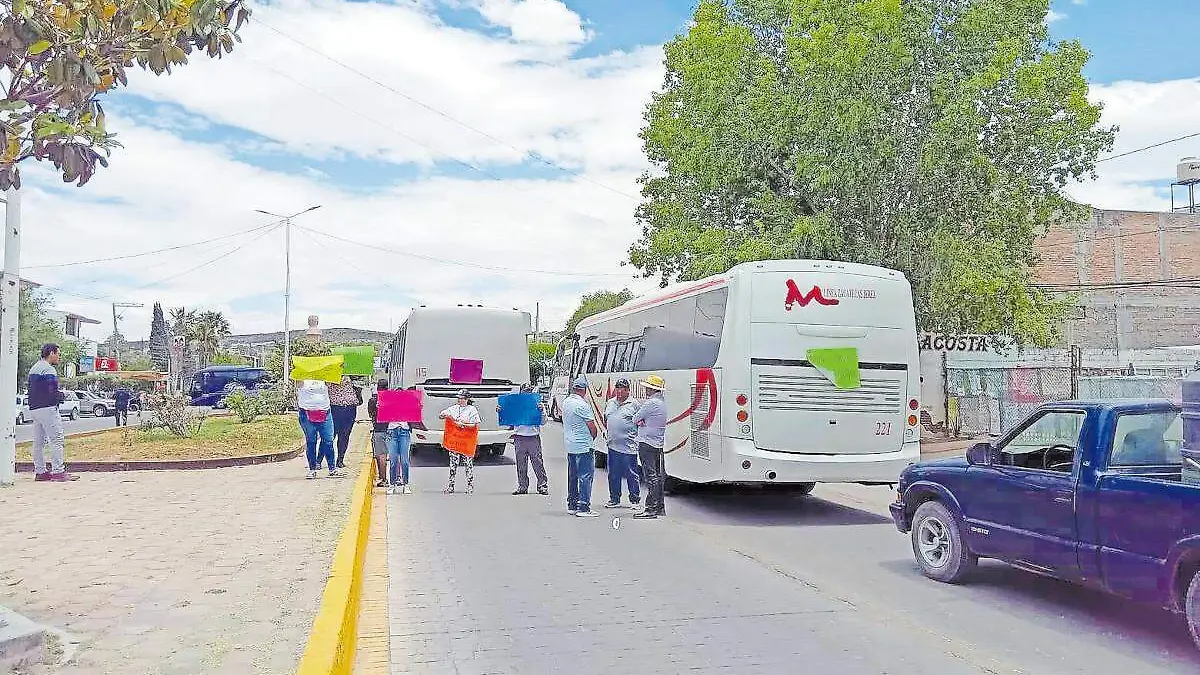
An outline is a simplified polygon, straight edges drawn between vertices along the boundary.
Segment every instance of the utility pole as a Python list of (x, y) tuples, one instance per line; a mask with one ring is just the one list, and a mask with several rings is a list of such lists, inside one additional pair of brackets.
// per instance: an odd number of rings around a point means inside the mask
[(3, 277), (0, 281), (0, 487), (15, 485), (16, 382), (17, 378), (20, 279), (19, 275), (21, 214), (20, 209), (20, 193), (15, 187), (7, 189), (6, 200)]
[(540, 302), (535, 304), (535, 341), (540, 341)]
[(281, 219), (285, 229), (285, 282), (284, 305), (284, 358), (282, 366), (282, 375), (286, 380), (291, 368), (290, 301), (291, 280), (290, 263), (291, 219), (320, 208), (320, 205), (315, 205), (289, 216), (283, 216), (263, 210), (255, 210), (259, 213)]
[(119, 346), (115, 338), (120, 334), (118, 326), (118, 320), (123, 317), (117, 313), (118, 308), (140, 308), (145, 306), (141, 303), (114, 302), (112, 304), (113, 326), (114, 330), (113, 337), (113, 358), (120, 362)]

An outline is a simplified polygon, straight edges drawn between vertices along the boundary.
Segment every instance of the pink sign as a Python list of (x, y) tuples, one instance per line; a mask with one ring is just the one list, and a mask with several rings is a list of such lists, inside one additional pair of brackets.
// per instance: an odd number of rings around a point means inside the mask
[(377, 422), (404, 422), (413, 423), (422, 421), (422, 406), (423, 392), (418, 390), (379, 390), (378, 395), (378, 401)]
[(483, 360), (458, 359), (452, 358), (450, 362), (449, 377), (450, 384), (482, 384), (484, 363)]

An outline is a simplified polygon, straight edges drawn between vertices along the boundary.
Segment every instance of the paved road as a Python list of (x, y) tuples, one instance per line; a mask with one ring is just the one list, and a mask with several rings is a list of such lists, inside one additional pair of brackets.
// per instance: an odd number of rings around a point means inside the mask
[[(74, 422), (63, 417), (63, 426), (67, 435), (114, 427), (114, 418), (110, 416), (98, 418), (90, 417), (82, 417)], [(16, 435), (17, 442), (32, 441), (34, 425), (30, 423), (17, 426)], [(130, 424), (136, 424), (137, 417), (135, 412), (130, 419)]]
[[(510, 497), (514, 481), (510, 452), (503, 464), (478, 467), (476, 495), (441, 495), (446, 471), (426, 455), (414, 470), (415, 495), (388, 497), (393, 672), (546, 672), (601, 673), (692, 672), (785, 673), (818, 668), (839, 673), (1015, 673), (1056, 675), (1110, 673), (1196, 673), (1200, 663), (1181, 623), (1170, 615), (986, 562), (972, 584), (954, 587), (929, 582), (916, 571), (907, 538), (897, 533), (885, 516), (889, 489), (822, 485), (812, 497), (739, 489), (698, 489), (668, 498), (669, 519), (645, 522), (622, 518), (616, 530), (610, 512), (592, 521), (566, 516), (561, 488), (566, 473), (556, 425), (544, 432), (553, 497)], [(602, 503), (607, 494), (604, 472), (598, 471), (594, 502)]]

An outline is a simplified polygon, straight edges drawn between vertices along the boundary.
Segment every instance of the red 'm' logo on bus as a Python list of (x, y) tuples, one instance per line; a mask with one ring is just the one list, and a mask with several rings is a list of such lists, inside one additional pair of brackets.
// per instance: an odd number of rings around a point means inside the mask
[(840, 301), (836, 299), (825, 298), (820, 287), (814, 285), (807, 294), (801, 293), (794, 280), (789, 279), (786, 283), (788, 291), (785, 301), (785, 310), (791, 311), (794, 304), (798, 304), (802, 307), (804, 307), (814, 300), (821, 305), (828, 306), (838, 305)]

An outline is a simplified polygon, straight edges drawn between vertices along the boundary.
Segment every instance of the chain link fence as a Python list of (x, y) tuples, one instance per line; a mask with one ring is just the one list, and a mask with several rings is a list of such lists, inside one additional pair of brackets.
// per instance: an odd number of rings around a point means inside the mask
[(1130, 374), (1117, 369), (1097, 369), (1069, 363), (1044, 367), (964, 369), (951, 367), (946, 369), (946, 413), (950, 435), (968, 437), (1002, 434), (1023, 419), (1033, 410), (1044, 403), (1075, 398), (1090, 399), (1162, 398), (1181, 403), (1182, 378), (1180, 373), (1145, 375)]

